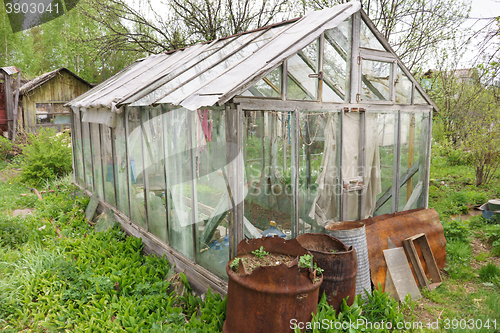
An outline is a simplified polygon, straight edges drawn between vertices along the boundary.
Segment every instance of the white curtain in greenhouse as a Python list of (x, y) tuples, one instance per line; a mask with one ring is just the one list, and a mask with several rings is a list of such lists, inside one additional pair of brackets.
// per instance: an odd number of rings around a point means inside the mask
[[(316, 220), (319, 225), (324, 226), (338, 216), (338, 197), (341, 188), (337, 181), (338, 177), (337, 146), (337, 115), (330, 115), (325, 130), (325, 149), (321, 165), (322, 171), (316, 182), (318, 186), (318, 191), (310, 211), (309, 217)], [(377, 125), (378, 114), (366, 113), (366, 149), (366, 168), (364, 174), (364, 182), (366, 186), (365, 216), (359, 217), (362, 219), (372, 216), (375, 209), (377, 195), (381, 192), (380, 164)], [(343, 132), (344, 136), (342, 158), (342, 168), (343, 178), (353, 178), (358, 175), (359, 141), (359, 113), (349, 113), (344, 116)], [(347, 212), (346, 216), (353, 216), (358, 210), (358, 203), (357, 196), (348, 196)]]

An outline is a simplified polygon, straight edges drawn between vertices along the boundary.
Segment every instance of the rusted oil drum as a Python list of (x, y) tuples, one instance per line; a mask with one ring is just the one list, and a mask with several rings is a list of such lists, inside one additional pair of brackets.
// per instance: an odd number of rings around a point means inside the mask
[[(285, 265), (256, 267), (249, 275), (237, 274), (230, 267), (230, 262), (225, 266), (228, 277), (228, 286), (226, 319), (223, 326), (223, 333), (260, 333), (293, 332), (294, 323), (304, 323), (312, 321), (312, 313), (316, 313), (320, 286), (323, 280), (322, 276), (316, 279), (308, 269), (298, 269), (297, 260), (289, 267)], [(243, 240), (238, 246), (238, 258), (247, 255), (263, 246), (264, 250), (268, 252), (289, 255), (296, 257), (311, 253), (300, 245), (296, 239), (287, 240), (276, 237), (266, 237), (258, 239)]]
[(328, 303), (339, 313), (340, 307), (344, 298), (348, 297), (346, 303), (350, 306), (353, 304), (356, 288), (357, 260), (356, 251), (352, 246), (348, 247), (341, 241), (329, 235), (318, 233), (307, 233), (297, 237), (297, 241), (314, 255), (318, 265), (324, 270), (323, 275), (323, 282), (320, 288), (320, 299), (324, 292)]
[(367, 240), (365, 226), (363, 222), (355, 221), (357, 222), (333, 222), (326, 225), (326, 229), (328, 234), (340, 240), (348, 246), (353, 246), (356, 250), (358, 265), (356, 280), (356, 295), (360, 295), (362, 298), (366, 298), (365, 289), (369, 294), (372, 291), (371, 284), (369, 260), (367, 245)]

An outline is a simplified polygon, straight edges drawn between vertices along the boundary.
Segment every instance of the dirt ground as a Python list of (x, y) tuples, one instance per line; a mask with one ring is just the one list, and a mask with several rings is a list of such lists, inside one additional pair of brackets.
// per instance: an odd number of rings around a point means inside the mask
[(15, 177), (19, 175), (21, 170), (19, 169), (14, 169), (9, 167), (1, 171), (0, 172), (0, 181), (6, 182)]

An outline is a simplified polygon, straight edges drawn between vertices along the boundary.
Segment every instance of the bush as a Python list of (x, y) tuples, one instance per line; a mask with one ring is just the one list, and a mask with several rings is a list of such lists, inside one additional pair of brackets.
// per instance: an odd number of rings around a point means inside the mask
[(58, 133), (53, 129), (41, 129), (38, 134), (29, 133), (28, 138), (28, 142), (24, 147), (23, 152), (24, 156), (21, 174), (21, 180), (26, 183), (31, 185), (38, 186), (43, 180), (49, 180), (66, 175), (72, 171), (72, 153), (70, 137), (65, 133)]
[(13, 147), (13, 143), (9, 140), (5, 138), (2, 136), (0, 136), (0, 159), (5, 159), (7, 156), (10, 151), (11, 153), (11, 151)]

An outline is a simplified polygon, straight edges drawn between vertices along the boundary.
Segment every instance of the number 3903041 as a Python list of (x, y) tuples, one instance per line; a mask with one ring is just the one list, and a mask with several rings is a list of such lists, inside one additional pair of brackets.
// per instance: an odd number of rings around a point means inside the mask
[(43, 3), (6, 3), (5, 6), (8, 14), (13, 13), (17, 14), (18, 13), (22, 13), (26, 14), (29, 13), (33, 14), (54, 13), (59, 13), (59, 4), (57, 3), (54, 4), (50, 3), (47, 6)]

